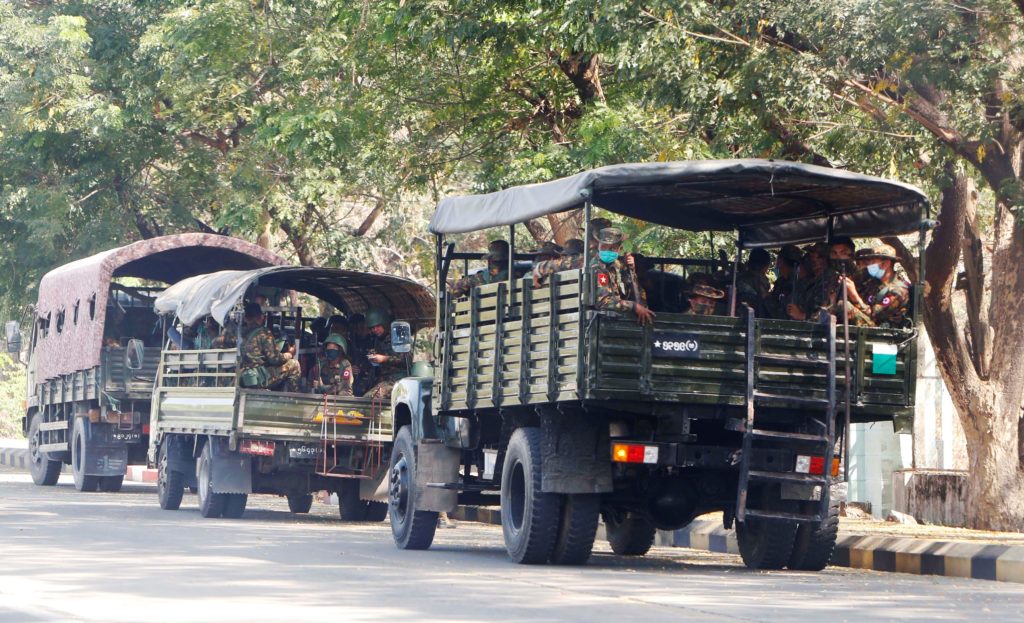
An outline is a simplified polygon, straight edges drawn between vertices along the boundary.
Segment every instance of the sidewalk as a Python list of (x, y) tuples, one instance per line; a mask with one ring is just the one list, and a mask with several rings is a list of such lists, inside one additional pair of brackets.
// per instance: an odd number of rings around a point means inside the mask
[[(1024, 583), (1024, 534), (988, 532), (938, 526), (908, 526), (884, 522), (841, 518), (839, 537), (831, 565), (880, 571), (969, 578)], [(659, 530), (655, 545), (681, 547), (722, 553), (739, 554), (735, 531), (723, 529), (720, 513), (697, 518), (686, 528), (672, 532)], [(461, 507), (450, 516), (454, 519), (500, 524), (500, 511), (496, 509), (469, 507)], [(598, 539), (605, 539), (603, 525), (598, 528)]]

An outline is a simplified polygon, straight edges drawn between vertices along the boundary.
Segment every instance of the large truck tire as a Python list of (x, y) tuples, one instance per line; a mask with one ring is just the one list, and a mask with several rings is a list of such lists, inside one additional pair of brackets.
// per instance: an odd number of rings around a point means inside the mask
[(786, 566), (792, 570), (821, 571), (828, 565), (834, 552), (838, 534), (839, 518), (839, 502), (836, 496), (830, 496), (828, 515), (822, 522), (801, 524), (797, 530), (792, 553)]
[(242, 516), (246, 507), (247, 503), (248, 494), (240, 494), (234, 493), (232, 494), (222, 494), (225, 498), (222, 515), (224, 518), (237, 519)]
[(600, 511), (600, 496), (595, 494), (568, 494), (563, 496), (559, 528), (550, 562), (559, 565), (582, 565), (590, 558), (596, 536)]
[(642, 516), (624, 511), (612, 511), (605, 514), (605, 526), (607, 539), (612, 550), (616, 555), (625, 556), (645, 556), (653, 545), (656, 534), (656, 528), (649, 520)]
[(206, 518), (218, 518), (224, 513), (227, 495), (214, 492), (212, 488), (212, 453), (211, 442), (208, 441), (203, 447), (196, 464), (199, 505), (200, 514)]
[(376, 501), (368, 501), (365, 519), (368, 522), (380, 522), (387, 518), (388, 514), (388, 505), (386, 502)]
[(342, 521), (361, 522), (367, 520), (368, 506), (368, 502), (360, 499), (360, 483), (356, 480), (343, 480), (338, 494), (339, 502), (339, 514)]
[(161, 508), (165, 510), (178, 510), (184, 494), (186, 475), (182, 472), (169, 469), (170, 440), (165, 438), (159, 449), (159, 453), (157, 465), (157, 483), (158, 501)]
[(290, 512), (297, 514), (302, 514), (309, 513), (312, 506), (313, 496), (310, 492), (303, 494), (289, 494), (287, 497), (288, 505)]
[(42, 444), (42, 435), (40, 428), (42, 421), (42, 414), (37, 412), (32, 415), (30, 422), (28, 443), (29, 457), (29, 471), (35, 484), (41, 486), (52, 486), (57, 483), (62, 469), (62, 462), (51, 460), (48, 453), (43, 452), (39, 449)]
[(416, 461), (415, 446), (410, 426), (406, 425), (399, 430), (392, 448), (388, 474), (389, 482), (389, 497), (388, 510), (394, 541), (399, 549), (408, 550), (424, 550), (429, 548), (435, 535), (438, 521), (438, 513), (433, 511), (424, 511), (415, 509), (416, 491)]
[(74, 483), (76, 490), (84, 492), (93, 492), (97, 490), (99, 483), (99, 477), (85, 474), (86, 466), (86, 454), (87, 438), (85, 425), (82, 418), (75, 418), (72, 429), (71, 462)]
[(120, 491), (123, 485), (124, 475), (117, 476), (109, 476), (99, 477), (98, 486), (100, 491), (105, 492), (116, 492)]
[(782, 569), (789, 562), (794, 546), (794, 541), (798, 525), (793, 522), (749, 518), (745, 521), (737, 523), (736, 532), (738, 547), (743, 561), (749, 569)]
[(506, 550), (514, 562), (521, 564), (543, 564), (551, 558), (559, 528), (560, 495), (542, 492), (541, 429), (534, 427), (524, 427), (516, 430), (509, 441), (503, 466), (501, 489), (501, 518)]

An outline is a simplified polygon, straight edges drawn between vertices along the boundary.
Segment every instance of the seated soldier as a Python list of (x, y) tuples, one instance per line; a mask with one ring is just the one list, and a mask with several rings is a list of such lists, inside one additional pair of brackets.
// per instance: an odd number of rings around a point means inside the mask
[(859, 326), (875, 326), (889, 328), (902, 328), (910, 325), (908, 308), (910, 301), (909, 284), (896, 277), (895, 264), (898, 259), (892, 246), (881, 245), (862, 257), (869, 262), (866, 269), (868, 275), (863, 284), (863, 292), (848, 284), (848, 296), (852, 307), (849, 311), (851, 321)]
[(843, 305), (843, 283), (845, 278), (848, 300), (852, 299), (852, 291), (856, 291), (854, 257), (856, 248), (852, 239), (848, 237), (838, 237), (833, 240), (829, 246), (829, 267), (824, 278), (827, 309), (834, 315), (841, 318)]
[(258, 304), (246, 303), (244, 310), (244, 328), (241, 364), (243, 387), (249, 388), (270, 389), (280, 386), (286, 391), (297, 391), (301, 372), (298, 362), (293, 359), (290, 352), (282, 353), (269, 329), (265, 327), (266, 315)]
[(807, 249), (797, 285), (797, 300), (787, 304), (787, 313), (790, 319), (797, 320), (816, 320), (818, 311), (827, 306), (825, 275), (828, 265), (828, 247), (823, 243), (816, 243)]
[(721, 290), (708, 285), (699, 284), (694, 286), (689, 293), (689, 300), (690, 306), (687, 315), (715, 315), (716, 307), (719, 302), (724, 299), (724, 292)]
[(472, 288), (481, 285), (499, 282), (508, 278), (509, 244), (503, 240), (495, 240), (488, 245), (488, 252), (483, 259), (487, 261), (487, 268), (472, 275), (465, 276), (456, 281), (448, 290), (456, 298), (468, 295)]
[(352, 368), (346, 354), (347, 348), (347, 341), (340, 335), (332, 333), (324, 339), (324, 354), (318, 358), (313, 370), (311, 385), (314, 393), (344, 396), (353, 396), (352, 383)]
[(569, 239), (558, 257), (536, 262), (533, 269), (533, 284), (535, 288), (541, 286), (549, 275), (562, 271), (582, 268), (583, 262), (583, 252), (584, 248), (583, 241), (579, 239)]
[(405, 358), (393, 350), (390, 338), (389, 323), (387, 313), (379, 309), (370, 309), (366, 315), (366, 324), (369, 329), (372, 342), (367, 354), (367, 359), (370, 364), (366, 373), (371, 377), (370, 388), (365, 395), (381, 400), (390, 398), (390, 393), (396, 382), (406, 375)]
[(590, 264), (591, 275), (596, 285), (597, 300), (596, 308), (633, 313), (641, 325), (652, 323), (656, 315), (648, 308), (644, 291), (638, 287), (634, 289), (636, 283), (634, 258), (629, 254), (625, 254), (625, 262), (620, 258), (624, 236), (621, 231), (615, 228), (605, 228), (599, 233), (597, 251)]
[(787, 304), (796, 298), (799, 269), (802, 259), (802, 253), (796, 245), (789, 244), (782, 247), (776, 257), (774, 270), (775, 281), (763, 305), (766, 317), (780, 319), (788, 318), (786, 311)]
[(756, 317), (763, 317), (765, 313), (764, 302), (769, 296), (771, 289), (767, 276), (768, 271), (772, 263), (770, 254), (763, 249), (754, 249), (750, 252), (745, 269), (738, 274), (736, 280), (736, 298), (738, 303), (748, 305), (754, 312)]

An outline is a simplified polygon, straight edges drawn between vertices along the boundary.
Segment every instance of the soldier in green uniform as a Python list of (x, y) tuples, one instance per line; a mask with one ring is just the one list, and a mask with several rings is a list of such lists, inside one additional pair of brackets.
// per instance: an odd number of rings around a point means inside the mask
[(456, 298), (468, 295), (472, 288), (481, 285), (499, 282), (508, 278), (508, 268), (509, 246), (506, 240), (495, 240), (488, 245), (488, 253), (483, 257), (487, 262), (487, 268), (472, 275), (465, 276), (456, 281), (448, 290)]
[(347, 357), (347, 343), (344, 337), (333, 332), (324, 339), (324, 354), (318, 358), (313, 371), (312, 384), (314, 393), (346, 396), (353, 396), (352, 383), (352, 367)]
[(736, 282), (737, 301), (751, 307), (757, 317), (765, 316), (764, 301), (768, 298), (771, 288), (767, 273), (772, 263), (770, 254), (763, 249), (753, 249), (750, 253), (745, 268), (737, 275)]
[(802, 253), (796, 245), (789, 244), (782, 247), (777, 254), (774, 269), (775, 282), (763, 304), (765, 315), (770, 318), (783, 319), (788, 318), (786, 310), (787, 304), (793, 300), (797, 284), (799, 269), (802, 259)]
[(874, 326), (890, 328), (908, 327), (910, 321), (908, 308), (910, 300), (908, 284), (896, 276), (895, 265), (898, 259), (892, 246), (880, 245), (860, 257), (868, 262), (866, 268), (867, 276), (859, 289), (853, 280), (847, 283), (849, 300), (853, 307), (849, 311), (851, 321), (859, 326)]
[(581, 239), (569, 239), (563, 247), (560, 256), (536, 262), (533, 269), (533, 284), (535, 288), (541, 286), (549, 275), (562, 271), (583, 268), (583, 255), (584, 245)]
[(647, 306), (646, 296), (642, 288), (635, 291), (633, 285), (636, 281), (634, 261), (630, 253), (620, 258), (624, 236), (618, 228), (605, 228), (600, 231), (597, 238), (597, 254), (591, 259), (590, 268), (596, 287), (597, 308), (631, 313), (635, 314), (640, 325), (652, 323), (655, 315)]
[[(815, 319), (817, 311), (827, 306), (825, 276), (828, 266), (828, 247), (823, 243), (816, 243), (806, 250), (804, 263), (801, 268), (801, 275), (797, 284), (797, 300), (787, 304), (787, 313), (790, 319), (801, 320)], [(809, 273), (805, 278), (804, 271), (805, 267)]]
[(406, 368), (403, 356), (393, 351), (388, 328), (389, 322), (388, 315), (381, 309), (370, 309), (366, 315), (366, 324), (369, 329), (372, 340), (367, 356), (369, 362), (368, 373), (372, 376), (369, 389), (365, 395), (380, 399), (390, 398), (390, 393), (396, 381), (406, 375)]
[(688, 315), (714, 315), (718, 302), (724, 299), (725, 295), (723, 291), (708, 285), (699, 284), (694, 286), (689, 293), (689, 297), (690, 308), (684, 313)]
[(301, 372), (298, 362), (294, 360), (289, 352), (282, 353), (277, 346), (271, 331), (264, 326), (266, 316), (259, 304), (247, 303), (244, 310), (244, 333), (242, 348), (242, 361), (241, 365), (243, 386), (249, 388), (271, 389), (280, 384), (285, 391), (298, 391), (298, 382), (301, 376)]

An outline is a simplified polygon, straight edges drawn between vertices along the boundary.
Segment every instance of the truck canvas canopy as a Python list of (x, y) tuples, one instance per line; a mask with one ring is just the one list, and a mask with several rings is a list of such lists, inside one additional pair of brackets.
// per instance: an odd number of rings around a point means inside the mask
[(596, 205), (617, 214), (675, 228), (697, 231), (738, 231), (744, 247), (771, 247), (826, 239), (832, 219), (832, 236), (871, 237), (916, 232), (921, 225), (922, 207), (928, 204), (926, 195), (914, 186), (848, 171), (798, 163), (756, 159), (644, 163), (610, 165), (549, 182), (514, 187), (489, 194), (447, 197), (440, 202), (429, 227), (434, 234), (462, 233), (523, 222), (538, 217), (582, 207), (588, 198)]
[(374, 307), (389, 311), (393, 318), (405, 320), (421, 326), (424, 320), (434, 321), (434, 300), (428, 288), (415, 282), (395, 276), (334, 268), (276, 266), (249, 271), (221, 271), (184, 280), (166, 289), (154, 302), (154, 309), (161, 315), (174, 315), (185, 324), (191, 324), (208, 315), (222, 325), (229, 313), (244, 296), (249, 287), (255, 285), (298, 291), (312, 295), (334, 306), (346, 314), (363, 313)]

